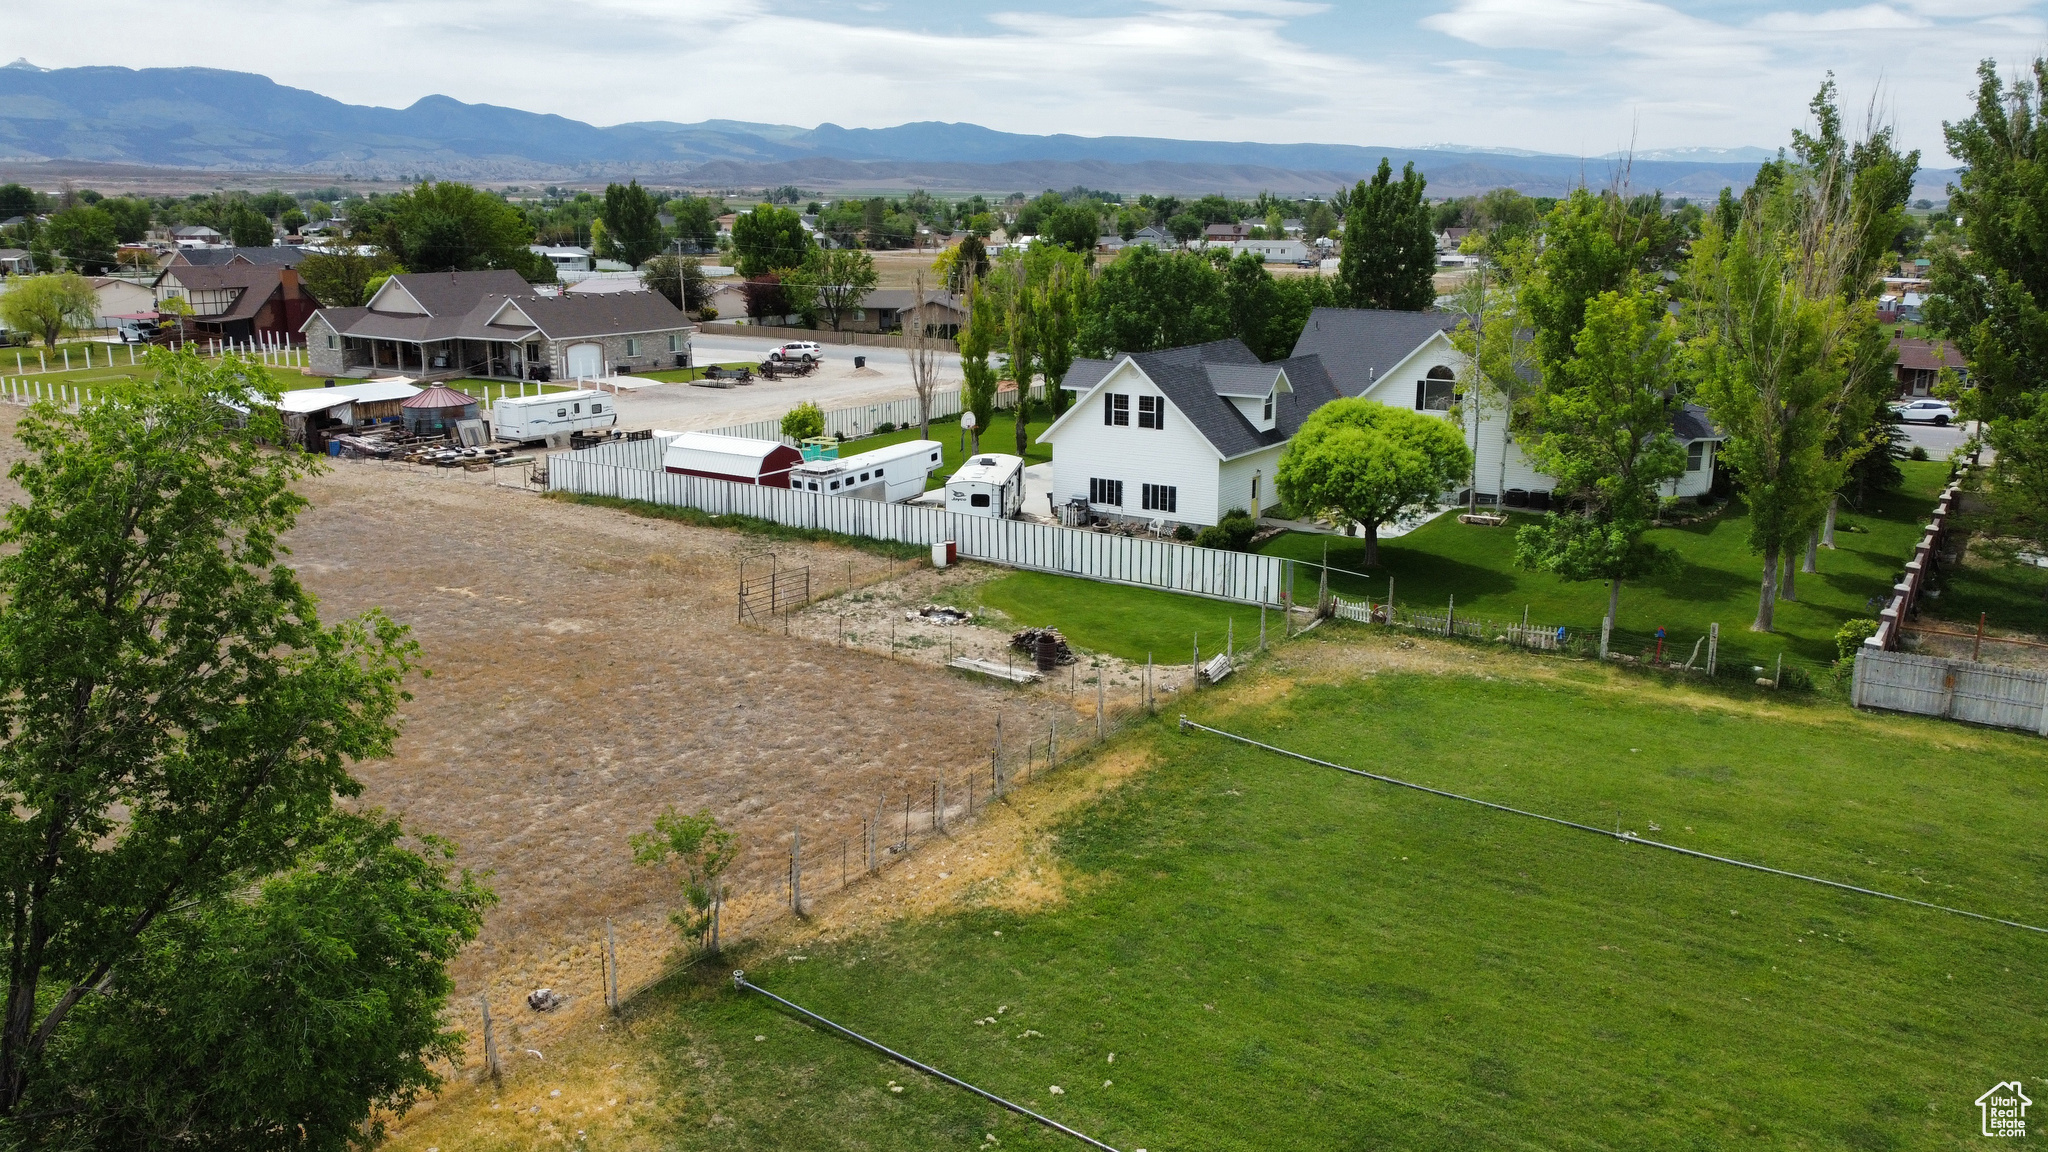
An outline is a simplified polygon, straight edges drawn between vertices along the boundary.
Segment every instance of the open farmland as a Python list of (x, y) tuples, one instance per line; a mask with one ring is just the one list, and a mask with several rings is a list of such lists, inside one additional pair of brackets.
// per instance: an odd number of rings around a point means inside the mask
[[(398, 1148), (524, 1148), (570, 1141), (588, 1148), (1064, 1148), (1068, 1141), (733, 991), (724, 968), (742, 965), (760, 985), (1127, 1150), (1317, 1148), (1946, 1148), (1976, 1143), (1976, 1096), (2000, 1080), (2044, 1077), (2042, 936), (1654, 850), (1358, 779), (1210, 737), (1179, 734), (1168, 716), (886, 877), (868, 902), (822, 900), (818, 917), (642, 997), (613, 1032), (577, 1037), (553, 1065), (521, 1064), (499, 1092), (465, 1090), (398, 1136)], [(1199, 720), (1306, 752), (1566, 818), (2033, 923), (2048, 904), (2048, 867), (2032, 833), (2048, 815), (2048, 748), (2031, 737), (1886, 716), (1745, 689), (1659, 682), (1616, 669), (1333, 625), (1290, 643), (1237, 682), (1177, 705)], [(1016, 833), (1003, 819), (1034, 824), (1030, 899), (991, 894), (973, 865)]]

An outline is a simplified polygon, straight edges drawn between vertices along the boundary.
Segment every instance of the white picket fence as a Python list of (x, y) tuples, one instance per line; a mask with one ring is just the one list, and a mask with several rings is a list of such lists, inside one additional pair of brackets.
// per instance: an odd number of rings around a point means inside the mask
[(1927, 715), (1998, 727), (2020, 729), (2048, 736), (2048, 674), (1971, 661), (1884, 650), (1869, 642), (1856, 653), (1852, 691), (1853, 705)]
[(940, 541), (955, 540), (959, 556), (1016, 568), (1153, 588), (1243, 603), (1282, 606), (1291, 585), (1290, 562), (1280, 558), (1204, 548), (1162, 540), (1065, 528), (1057, 525), (954, 514), (937, 507), (888, 503), (667, 473), (659, 468), (667, 439), (613, 443), (548, 457), (548, 489), (693, 508), (715, 515), (746, 515), (785, 525), (927, 546)]

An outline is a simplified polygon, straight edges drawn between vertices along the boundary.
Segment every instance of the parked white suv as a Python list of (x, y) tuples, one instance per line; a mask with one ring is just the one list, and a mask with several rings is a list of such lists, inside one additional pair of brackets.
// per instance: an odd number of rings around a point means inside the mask
[(1892, 405), (1892, 410), (1902, 421), (1930, 423), (1938, 427), (1947, 425), (1954, 419), (1955, 413), (1951, 404), (1945, 400), (1926, 398), (1905, 403)]
[(770, 351), (768, 357), (769, 361), (796, 361), (807, 363), (821, 361), (823, 357), (821, 346), (814, 342), (798, 341), (783, 344)]

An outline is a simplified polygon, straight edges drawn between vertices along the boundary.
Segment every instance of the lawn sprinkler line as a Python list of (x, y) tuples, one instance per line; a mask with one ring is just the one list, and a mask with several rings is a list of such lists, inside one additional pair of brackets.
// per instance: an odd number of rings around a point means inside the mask
[(1079, 1140), (1104, 1152), (1119, 1152), (1114, 1147), (1049, 1118), (894, 1050), (754, 984), (745, 979), (743, 970), (734, 970), (733, 977), (735, 988), (764, 996), (830, 1029), (908, 1066), (957, 1086), (1000, 1106)]
[(2047, 935), (2047, 928), (1782, 869), (1712, 854), (1664, 842), (1647, 840), (1629, 832), (1615, 831), (1467, 796), (1331, 762), (1191, 721), (1184, 714), (1179, 721), (1182, 731), (1192, 729), (1217, 735), (1284, 756), (1373, 780), (1571, 828), (1626, 843), (1653, 847), (1683, 855), (1915, 906)]

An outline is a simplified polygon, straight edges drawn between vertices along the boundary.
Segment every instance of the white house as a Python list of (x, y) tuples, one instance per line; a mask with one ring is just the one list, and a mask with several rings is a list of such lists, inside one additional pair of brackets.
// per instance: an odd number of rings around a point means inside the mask
[[(1454, 348), (1449, 335), (1465, 317), (1458, 313), (1319, 308), (1313, 311), (1293, 351), (1295, 357), (1319, 357), (1342, 395), (1448, 416), (1460, 389), (1459, 380), (1467, 360)], [(1491, 405), (1464, 405), (1467, 443), (1475, 447), (1477, 503), (1546, 509), (1557, 481), (1536, 470), (1513, 439), (1504, 413)], [(1672, 431), (1688, 454), (1685, 474), (1663, 486), (1663, 495), (1695, 499), (1711, 488), (1716, 454), (1725, 434), (1715, 430), (1702, 407), (1686, 403), (1671, 411)]]
[(1309, 258), (1309, 246), (1300, 239), (1239, 239), (1226, 241), (1212, 241), (1202, 244), (1203, 249), (1220, 249), (1235, 254), (1245, 252), (1250, 252), (1260, 257), (1267, 263), (1296, 263)]
[(1075, 394), (1074, 404), (1038, 438), (1053, 448), (1053, 498), (1056, 503), (1080, 500), (1098, 517), (1202, 526), (1217, 524), (1228, 511), (1241, 508), (1255, 515), (1275, 502), (1272, 480), (1281, 451), (1307, 414), (1340, 394), (1320, 359), (1311, 354), (1263, 365), (1243, 342), (1233, 339), (1183, 348), (1074, 363), (1062, 386)]

